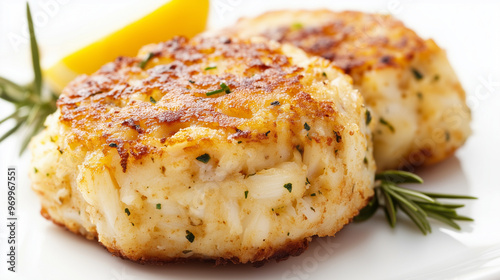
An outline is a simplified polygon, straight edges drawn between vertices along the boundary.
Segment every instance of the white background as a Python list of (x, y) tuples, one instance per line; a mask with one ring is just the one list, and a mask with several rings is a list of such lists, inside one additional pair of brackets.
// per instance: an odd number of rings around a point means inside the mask
[[(97, 244), (72, 234), (42, 218), (39, 214), (39, 201), (31, 190), (27, 172), (30, 156), (28, 151), (22, 158), (17, 155), (19, 138), (13, 137), (0, 145), (0, 279), (254, 279), (500, 279), (500, 150), (500, 1), (406, 1), (390, 0), (370, 1), (226, 0), (212, 0), (210, 26), (214, 28), (230, 25), (241, 15), (255, 15), (269, 9), (326, 7), (336, 10), (352, 9), (370, 12), (392, 13), (425, 38), (431, 38), (448, 51), (448, 56), (468, 94), (468, 103), (473, 113), (473, 134), (455, 156), (440, 164), (418, 171), (425, 181), (422, 190), (468, 194), (479, 197), (479, 201), (466, 201), (468, 206), (459, 212), (475, 218), (475, 222), (461, 224), (463, 230), (459, 232), (434, 223), (432, 235), (424, 236), (404, 218), (396, 229), (390, 229), (380, 214), (367, 223), (349, 225), (335, 237), (316, 240), (304, 254), (279, 263), (270, 263), (260, 268), (244, 265), (233, 265), (215, 268), (207, 264), (168, 265), (161, 267), (140, 265), (114, 257)], [(165, 1), (99, 0), (39, 0), (30, 2), (35, 19), (37, 35), (45, 65), (52, 63), (66, 54), (147, 13)], [(24, 2), (17, 0), (0, 0), (0, 75), (21, 82), (32, 79)], [(7, 272), (5, 258), (6, 250), (6, 173), (8, 165), (16, 165), (19, 170), (18, 205), (18, 261), (16, 273)], [(13, 109), (6, 104), (0, 102), (0, 118)], [(1, 133), (7, 129), (7, 125), (0, 128)]]

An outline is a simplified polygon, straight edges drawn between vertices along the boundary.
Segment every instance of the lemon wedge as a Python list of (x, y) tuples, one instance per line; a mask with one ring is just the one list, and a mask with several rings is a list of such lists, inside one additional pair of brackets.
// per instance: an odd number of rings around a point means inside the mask
[(140, 48), (144, 45), (168, 40), (177, 35), (181, 35), (191, 37), (204, 30), (206, 25), (208, 14), (209, 4), (209, 0), (171, 0), (158, 8), (149, 14), (132, 23), (70, 54), (48, 68), (44, 70), (44, 75), (51, 87), (58, 92), (61, 92), (64, 87), (77, 76), (81, 74), (90, 74), (96, 71), (103, 65), (108, 62), (112, 61), (119, 56), (135, 56)]

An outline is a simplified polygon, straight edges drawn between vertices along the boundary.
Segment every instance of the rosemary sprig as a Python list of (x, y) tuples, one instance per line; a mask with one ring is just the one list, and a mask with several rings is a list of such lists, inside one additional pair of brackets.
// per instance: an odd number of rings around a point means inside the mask
[(14, 120), (15, 125), (0, 137), (1, 142), (19, 130), (25, 130), (24, 138), (21, 143), (20, 154), (24, 152), (31, 138), (39, 132), (43, 127), (43, 123), (47, 116), (56, 110), (56, 106), (57, 94), (50, 92), (44, 87), (42, 73), (40, 66), (40, 61), (39, 52), (34, 30), (32, 18), (29, 6), (27, 3), (27, 14), (30, 39), (31, 52), (34, 76), (34, 81), (26, 85), (19, 85), (5, 78), (0, 77), (0, 98), (12, 104), (15, 108), (13, 113), (0, 120), (0, 125), (10, 120)]
[(358, 216), (353, 219), (357, 222), (364, 221), (372, 217), (378, 208), (383, 208), (388, 222), (391, 227), (395, 227), (397, 219), (397, 209), (401, 210), (410, 217), (424, 235), (431, 232), (431, 227), (428, 218), (432, 218), (442, 222), (456, 229), (460, 230), (460, 226), (454, 221), (473, 221), (473, 219), (463, 216), (457, 214), (456, 209), (464, 206), (464, 204), (449, 204), (440, 202), (436, 200), (437, 198), (454, 199), (476, 199), (476, 197), (461, 195), (441, 194), (421, 192), (401, 187), (396, 184), (413, 183), (423, 183), (423, 180), (415, 174), (403, 171), (392, 170), (379, 173), (375, 176), (376, 183), (375, 188), (375, 194), (367, 206), (363, 208)]

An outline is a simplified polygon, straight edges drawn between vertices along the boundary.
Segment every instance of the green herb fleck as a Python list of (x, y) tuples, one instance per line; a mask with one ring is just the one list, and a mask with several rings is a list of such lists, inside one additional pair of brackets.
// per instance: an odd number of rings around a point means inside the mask
[(445, 131), (445, 140), (448, 142), (450, 139), (450, 135), (449, 131)]
[(416, 80), (420, 80), (424, 78), (423, 77), (422, 73), (417, 70), (418, 69), (412, 68), (411, 70)]
[(276, 101), (271, 102), (271, 105), (274, 106), (279, 106), (280, 104), (280, 102), (276, 100)]
[(205, 70), (210, 70), (217, 69), (217, 66), (210, 66), (208, 67), (207, 67), (203, 70), (207, 71)]
[(335, 135), (336, 139), (336, 142), (339, 143), (341, 142), (342, 138), (342, 137), (337, 131), (333, 131)]
[(363, 162), (365, 163), (363, 164), (368, 164), (368, 160), (366, 156), (365, 155)]
[(154, 104), (158, 103), (157, 102), (151, 95), (150, 97), (150, 102)]
[(323, 193), (319, 190), (318, 189), (318, 194), (322, 195), (321, 194)]
[(298, 150), (296, 151), (299, 151), (301, 154), (303, 151), (300, 146), (301, 145), (296, 145), (296, 147), (294, 147)]
[(284, 186), (285, 190), (286, 188), (291, 194), (292, 190), (292, 184), (290, 183), (286, 183)]
[(248, 190), (244, 192), (245, 198), (246, 199), (247, 199), (249, 191)]
[(148, 53), (148, 54), (145, 59), (141, 61), (138, 65), (141, 69), (144, 69), (149, 61), (154, 57), (154, 54), (152, 53)]
[(196, 158), (197, 160), (204, 163), (208, 163), (208, 162), (211, 158), (209, 154), (205, 153), (206, 154), (201, 155)]
[(394, 133), (395, 131), (395, 129), (388, 121), (381, 117), (379, 120), (381, 124), (382, 124), (388, 127), (390, 131)]
[(241, 144), (242, 142), (243, 141), (238, 141), (237, 144)]
[(365, 112), (366, 121), (366, 125), (369, 125), (372, 119), (371, 113), (367, 108)]
[(186, 238), (190, 243), (194, 243), (193, 242), (195, 238), (194, 234), (192, 233), (188, 230), (186, 230)]
[(293, 30), (299, 30), (303, 28), (303, 24), (299, 22), (295, 22), (297, 23), (293, 23), (291, 27), (292, 27)]
[(309, 195), (313, 197), (316, 196), (316, 193), (312, 193), (312, 194)]
[(310, 126), (306, 123), (304, 123), (304, 129), (308, 131), (311, 129)]
[(132, 226), (136, 226), (135, 225), (132, 221), (131, 224)]
[(290, 232), (288, 232), (287, 235), (288, 237), (290, 234)]
[(192, 250), (183, 250), (182, 252), (183, 254), (187, 254), (192, 252)]
[(216, 94), (224, 92), (227, 94), (231, 93), (231, 90), (225, 83), (221, 83), (220, 85), (220, 89), (212, 91), (206, 93), (206, 96), (210, 96)]
[(418, 99), (422, 100), (423, 98), (423, 94), (421, 92), (417, 92), (417, 95)]
[(433, 78), (433, 81), (439, 81), (440, 79), (440, 75), (436, 74)]
[(115, 143), (111, 143), (107, 146), (114, 148), (118, 147), (117, 146), (117, 144)]
[(310, 209), (314, 212), (315, 212), (315, 210), (311, 205)]
[(58, 150), (60, 154), (63, 154), (63, 150), (59, 149)]
[(34, 172), (37, 173), (38, 173), (38, 170), (35, 166), (34, 168)]
[(322, 72), (322, 76), (326, 78), (327, 78), (327, 76), (326, 72)]
[(130, 216), (131, 213), (130, 212), (128, 208), (124, 208), (126, 209), (124, 210), (127, 215)]
[(265, 136), (268, 136), (270, 132), (271, 131), (267, 131), (265, 134)]
[(310, 185), (311, 184), (309, 180), (308, 181), (308, 177), (306, 177), (306, 185)]
[(159, 203), (157, 204), (156, 205), (156, 209), (161, 209), (161, 204)]
[(187, 80), (190, 82), (188, 83), (195, 84), (195, 81), (191, 80)]

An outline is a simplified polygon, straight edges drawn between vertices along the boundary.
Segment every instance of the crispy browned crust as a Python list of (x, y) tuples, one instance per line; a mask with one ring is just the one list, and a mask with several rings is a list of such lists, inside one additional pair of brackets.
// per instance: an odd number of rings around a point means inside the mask
[[(158, 45), (149, 51), (155, 56), (144, 69), (139, 68), (140, 58), (119, 57), (116, 61), (106, 65), (93, 75), (77, 79), (66, 88), (57, 103), (61, 113), (60, 121), (71, 128), (79, 143), (92, 148), (102, 146), (104, 153), (116, 148), (122, 160), (121, 165), (125, 173), (129, 156), (138, 159), (150, 153), (157, 151), (157, 147), (176, 144), (172, 136), (181, 129), (193, 125), (216, 129), (226, 134), (227, 138), (247, 142), (264, 140), (274, 136), (274, 131), (249, 131), (242, 128), (251, 123), (252, 109), (269, 106), (272, 101), (289, 102), (288, 95), (294, 96), (291, 101), (292, 108), (297, 114), (313, 116), (317, 118), (327, 118), (336, 114), (331, 102), (314, 100), (309, 94), (304, 92), (299, 80), (303, 77), (298, 74), (302, 69), (291, 64), (288, 57), (281, 53), (280, 49), (271, 47), (264, 42), (251, 44), (248, 40), (230, 39), (226, 37), (214, 38), (197, 38), (190, 40), (180, 37)], [(204, 69), (220, 58), (224, 59), (226, 67), (223, 73), (214, 73)], [(222, 82), (230, 88), (231, 94), (222, 93), (206, 96), (208, 92), (220, 89)], [(117, 126), (126, 131), (127, 137), (120, 133), (115, 133)], [(132, 100), (132, 96), (140, 93), (142, 101)], [(137, 86), (131, 85), (131, 80), (140, 80), (141, 84)], [(277, 114), (280, 110), (278, 105), (274, 107)]]
[[(229, 29), (229, 33), (236, 35), (244, 28), (251, 28), (253, 23), (280, 16), (284, 14), (289, 14), (296, 19), (295, 23), (272, 26), (262, 31), (260, 35), (282, 43), (290, 43), (302, 49), (311, 54), (321, 56), (334, 62), (334, 64), (355, 78), (357, 73), (373, 69), (388, 67), (398, 67), (398, 65), (406, 64), (418, 53), (427, 50), (426, 43), (412, 30), (408, 28), (400, 21), (389, 15), (375, 14), (351, 11), (336, 12), (324, 9), (311, 11), (301, 10), (268, 12), (251, 19), (242, 18), (235, 27)], [(300, 22), (304, 15), (311, 19), (319, 18), (318, 22)], [(320, 19), (327, 17), (326, 22)]]

